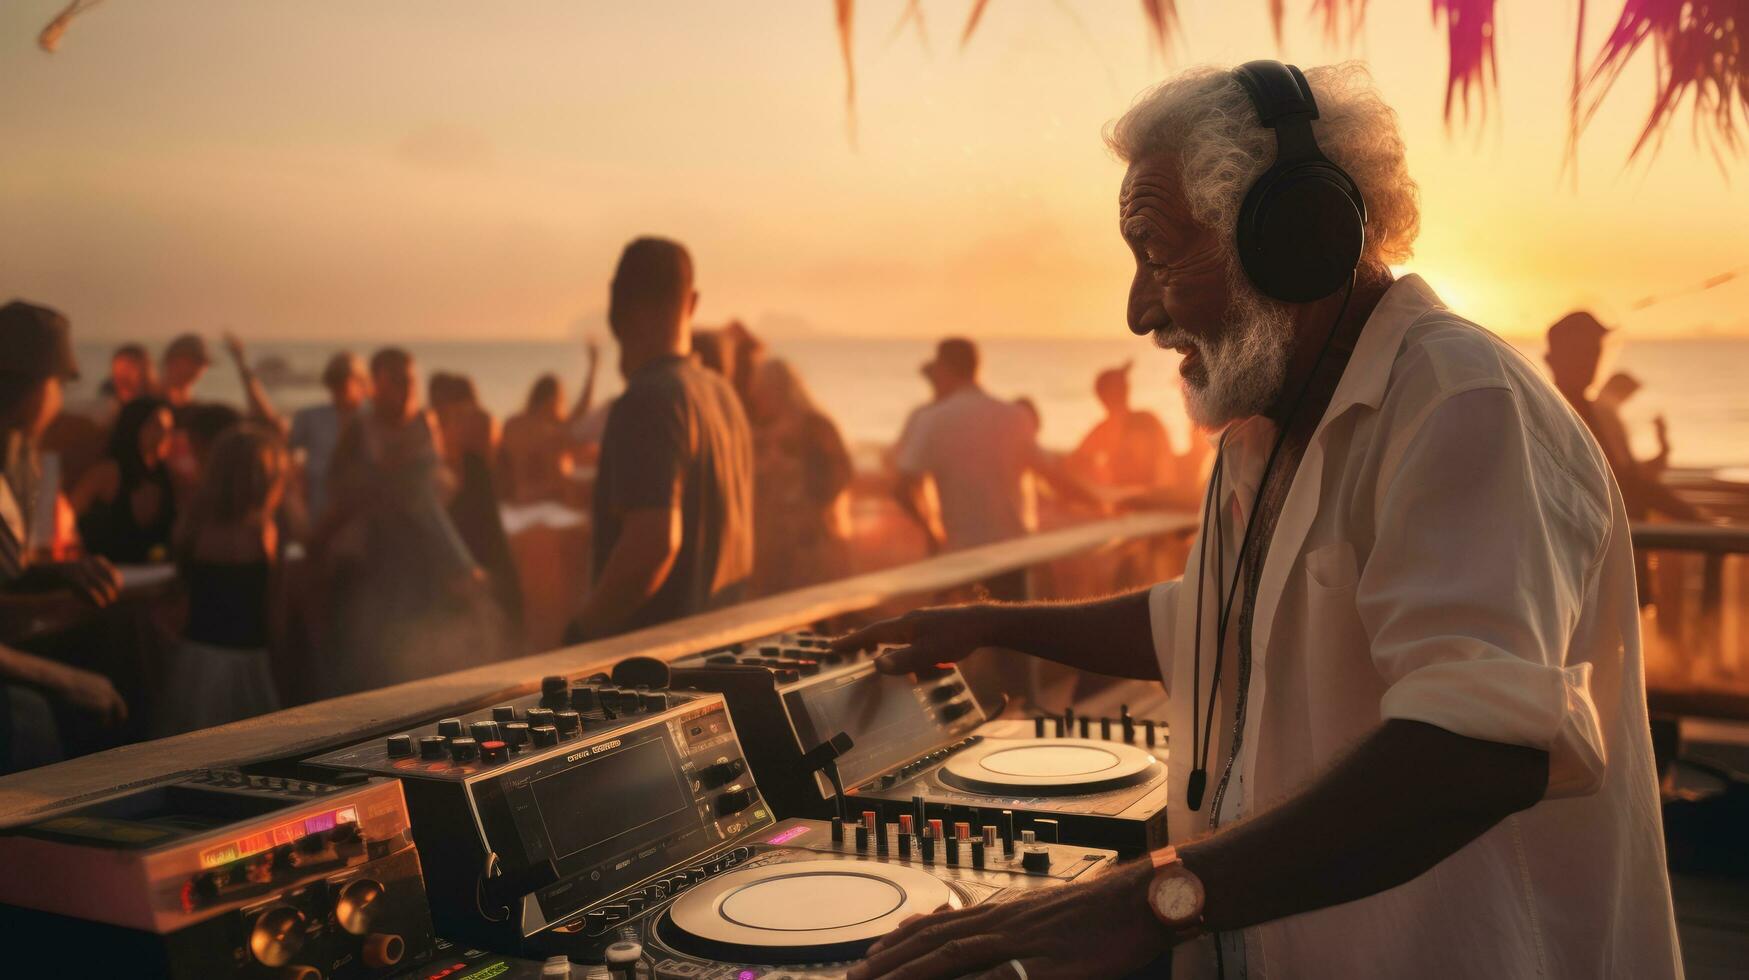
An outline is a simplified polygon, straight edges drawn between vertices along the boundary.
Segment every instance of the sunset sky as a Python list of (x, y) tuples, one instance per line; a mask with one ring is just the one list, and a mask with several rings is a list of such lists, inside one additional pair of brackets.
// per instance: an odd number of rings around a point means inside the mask
[[(1650, 51), (1643, 52), (1584, 141), (1577, 186), (1561, 170), (1573, 0), (1501, 0), (1499, 95), (1482, 124), (1448, 130), (1441, 119), (1446, 49), (1423, 0), (1373, 0), (1365, 37), (1350, 51), (1326, 47), (1302, 0), (1291, 0), (1285, 51), (1271, 44), (1263, 0), (1179, 0), (1184, 26), (1165, 62), (1152, 52), (1135, 2), (994, 0), (968, 49), (957, 49), (966, 0), (929, 1), (929, 50), (910, 32), (888, 40), (902, 1), (859, 3), (856, 144), (848, 140), (841, 65), (828, 0), (769, 2), (371, 0), (363, 2), (112, 0), (74, 22), (58, 55), (37, 51), (33, 40), (62, 0), (12, 0), (0, 13), (0, 292), (62, 307), (85, 338), (152, 337), (228, 325), (259, 338), (566, 338), (600, 315), (614, 256), (629, 236), (653, 231), (686, 240), (699, 265), (703, 317), (866, 335), (1121, 335), (1128, 257), (1114, 226), (1119, 168), (1100, 144), (1101, 127), (1174, 66), (1279, 55), (1305, 64), (1364, 57), (1402, 120), (1423, 202), (1423, 232), (1411, 268), (1427, 277), (1455, 308), (1505, 334), (1535, 332), (1574, 304), (1589, 304), (1639, 338), (1706, 332), (1749, 334), (1749, 280), (1633, 314), (1631, 302), (1749, 262), (1749, 195), (1742, 158), (1721, 163), (1692, 140), (1685, 111), (1656, 159), (1625, 163), (1651, 95)], [(1598, 34), (1620, 3), (1592, 3)]]

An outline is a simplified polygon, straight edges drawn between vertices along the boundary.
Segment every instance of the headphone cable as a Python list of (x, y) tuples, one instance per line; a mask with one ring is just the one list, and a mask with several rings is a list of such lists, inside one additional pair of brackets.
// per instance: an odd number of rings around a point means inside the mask
[[(1192, 811), (1199, 810), (1207, 781), (1207, 761), (1212, 748), (1212, 727), (1224, 659), (1222, 652), (1234, 602), (1243, 571), (1245, 554), (1256, 526), (1257, 513), (1274, 466), (1345, 316), (1351, 300), (1358, 272), (1350, 275), (1343, 299), (1310, 370), (1300, 388), (1267, 457), (1239, 543), (1235, 571), (1216, 620), (1217, 641), (1206, 710), (1202, 714), (1200, 746), (1194, 718), (1200, 699), (1201, 593), (1207, 554), (1206, 547), (1199, 552), (1198, 599), (1196, 649), (1193, 661), (1193, 709), (1192, 756), (1195, 763), (1187, 784), (1187, 803)], [(1215, 521), (1217, 544), (1217, 578), (1224, 581), (1224, 535), (1222, 522), (1217, 514)], [(1224, 449), (1227, 437), (1224, 433), (1211, 484), (1211, 491), (1224, 463)], [(1209, 508), (1205, 502), (1205, 528)]]

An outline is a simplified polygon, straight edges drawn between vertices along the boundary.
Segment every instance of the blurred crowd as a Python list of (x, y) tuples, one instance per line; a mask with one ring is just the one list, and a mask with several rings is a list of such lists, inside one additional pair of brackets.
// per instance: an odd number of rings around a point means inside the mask
[[(282, 414), (238, 337), (221, 338), (246, 398), (236, 407), (196, 397), (213, 357), (204, 336), (182, 334), (155, 359), (138, 343), (116, 346), (94, 399), (65, 404), (63, 382), (78, 376), (70, 322), (53, 309), (16, 300), (0, 310), (0, 772), (109, 746), (252, 717), (294, 703), (365, 690), (636, 629), (758, 596), (802, 588), (941, 551), (976, 547), (1126, 508), (1195, 509), (1213, 456), (1206, 432), (1178, 447), (1158, 415), (1132, 406), (1128, 363), (1099, 372), (1091, 388), (1105, 415), (1069, 453), (1042, 448), (1038, 410), (1031, 398), (994, 395), (981, 382), (981, 350), (966, 337), (943, 338), (921, 370), (929, 390), (877, 464), (858, 467), (835, 421), (817, 405), (801, 375), (742, 325), (696, 330), (693, 259), (679, 243), (647, 237), (626, 246), (610, 285), (609, 319), (623, 390), (611, 400), (595, 397), (602, 349), (590, 341), (575, 398), (557, 373), (534, 380), (521, 411), (498, 423), (466, 375), (438, 371), (422, 382), (418, 361), (404, 348), (333, 352), (320, 375), (325, 401)], [(1574, 313), (1549, 329), (1548, 362), (1556, 384), (1599, 440), (1633, 518), (1698, 516), (1660, 481), (1670, 452), (1661, 418), (1657, 456), (1636, 458), (1619, 412), (1638, 384), (1620, 373), (1597, 386), (1607, 329), (1590, 314)], [(995, 576), (978, 587), (994, 598), (1025, 598), (1029, 579), (1021, 572)], [(571, 515), (562, 534), (529, 530), (529, 513)]]
[[(215, 359), (205, 336), (179, 335), (155, 358), (139, 343), (116, 346), (94, 399), (69, 404), (62, 384), (78, 376), (71, 323), (53, 308), (15, 300), (0, 311), (0, 771), (22, 769), (108, 746), (253, 717), (293, 703), (364, 690), (521, 655), (556, 642), (595, 639), (767, 594), (823, 583), (891, 562), (894, 538), (915, 538), (918, 554), (977, 546), (1131, 505), (1193, 506), (1210, 450), (1200, 437), (1179, 452), (1157, 415), (1130, 407), (1128, 365), (1100, 373), (1092, 389), (1107, 414), (1074, 451), (1059, 456), (1038, 445), (1039, 416), (1030, 399), (997, 397), (981, 385), (978, 346), (962, 337), (943, 340), (923, 370), (932, 397), (912, 413), (880, 465), (859, 471), (836, 423), (817, 405), (801, 375), (742, 325), (695, 330), (693, 260), (679, 243), (646, 237), (627, 246), (611, 280), (609, 318), (623, 389), (614, 399), (596, 399), (601, 347), (590, 341), (574, 400), (557, 373), (536, 378), (519, 413), (495, 420), (467, 375), (439, 372), (423, 380), (417, 360), (403, 348), (333, 352), (319, 378), (327, 398), (313, 406), (282, 413), (240, 338), (224, 335), (221, 350), (243, 383), (244, 405), (202, 401), (197, 390)], [(554, 539), (555, 561), (542, 563), (521, 530), (527, 513), (576, 515), (574, 532)], [(858, 521), (874, 522), (883, 555), (858, 554)], [(984, 583), (990, 595), (1021, 597), (1026, 580), (1011, 575)], [(539, 597), (556, 595), (562, 629), (540, 625)], [(580, 566), (575, 580), (553, 570)]]

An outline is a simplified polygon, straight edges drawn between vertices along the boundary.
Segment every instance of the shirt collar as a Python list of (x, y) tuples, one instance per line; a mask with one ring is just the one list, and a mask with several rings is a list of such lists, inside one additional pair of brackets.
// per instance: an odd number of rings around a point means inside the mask
[(1377, 408), (1382, 402), (1392, 368), (1404, 337), (1409, 328), (1427, 312), (1445, 306), (1420, 275), (1409, 274), (1399, 279), (1391, 285), (1369, 316), (1324, 417), (1325, 422), (1338, 416), (1349, 407), (1360, 405)]

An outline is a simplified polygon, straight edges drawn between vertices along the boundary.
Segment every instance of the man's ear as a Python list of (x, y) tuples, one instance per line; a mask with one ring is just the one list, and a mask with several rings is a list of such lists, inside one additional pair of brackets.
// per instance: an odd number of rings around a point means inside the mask
[(690, 292), (687, 309), (688, 318), (695, 314), (700, 295), (698, 291), (695, 289)]

